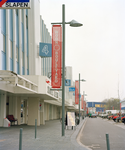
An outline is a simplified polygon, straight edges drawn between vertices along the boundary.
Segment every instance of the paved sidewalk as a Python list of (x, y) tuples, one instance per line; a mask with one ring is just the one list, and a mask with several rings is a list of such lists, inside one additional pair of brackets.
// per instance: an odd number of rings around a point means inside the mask
[(37, 139), (35, 139), (35, 127), (33, 126), (22, 125), (18, 126), (13, 126), (9, 128), (0, 128), (0, 150), (19, 150), (19, 134), (20, 128), (23, 128), (22, 141), (22, 150), (86, 150), (86, 149), (77, 143), (76, 138), (85, 121), (85, 119), (80, 121), (82, 122), (76, 128), (76, 130), (71, 130), (71, 128), (66, 130), (65, 131), (65, 136), (62, 137), (61, 135), (62, 133), (61, 124), (59, 120), (55, 120), (49, 121), (46, 122), (46, 125), (42, 125), (38, 127), (37, 128)]

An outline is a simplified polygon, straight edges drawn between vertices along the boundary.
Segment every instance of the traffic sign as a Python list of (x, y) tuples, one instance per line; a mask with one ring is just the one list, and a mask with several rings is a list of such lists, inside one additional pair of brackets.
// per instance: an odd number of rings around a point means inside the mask
[(69, 79), (65, 79), (65, 86), (71, 86), (71, 80)]

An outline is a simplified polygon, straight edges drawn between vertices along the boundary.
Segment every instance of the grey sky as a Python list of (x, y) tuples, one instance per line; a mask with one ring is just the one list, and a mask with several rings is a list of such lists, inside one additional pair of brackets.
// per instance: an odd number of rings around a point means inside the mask
[(41, 13), (42, 17), (51, 34), (51, 22), (62, 22), (62, 4), (65, 4), (66, 21), (70, 21), (74, 19), (84, 24), (84, 27), (74, 28), (66, 25), (66, 66), (72, 66), (73, 70), (73, 80), (78, 80), (80, 72), (82, 78), (88, 81), (81, 83), (81, 93), (86, 92), (88, 96), (85, 98), (89, 101), (101, 101), (107, 98), (112, 98), (110, 97), (118, 98), (118, 77), (119, 79), (119, 93), (121, 99), (125, 98), (125, 0), (41, 0)]

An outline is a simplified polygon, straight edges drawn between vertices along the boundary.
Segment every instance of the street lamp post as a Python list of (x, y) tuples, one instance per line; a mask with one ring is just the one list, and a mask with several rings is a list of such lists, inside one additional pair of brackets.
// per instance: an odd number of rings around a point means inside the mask
[(69, 24), (71, 27), (79, 27), (83, 25), (83, 24), (76, 22), (78, 21), (73, 20), (69, 22), (65, 22), (65, 6), (63, 3), (62, 8), (62, 22), (54, 23), (50, 23), (53, 24), (62, 24), (62, 31), (63, 29), (62, 36), (62, 136), (66, 135), (65, 134), (64, 130), (65, 126), (65, 24)]
[(86, 81), (84, 79), (80, 80), (80, 72), (79, 74), (79, 125), (80, 123), (80, 81)]

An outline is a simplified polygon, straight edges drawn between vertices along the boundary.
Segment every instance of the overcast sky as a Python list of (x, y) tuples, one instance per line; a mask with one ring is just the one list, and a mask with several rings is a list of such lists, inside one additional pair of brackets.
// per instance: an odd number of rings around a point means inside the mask
[(125, 0), (40, 0), (41, 2), (40, 9), (41, 7), (41, 14), (44, 21), (50, 33), (51, 33), (51, 22), (62, 22), (62, 4), (65, 4), (65, 14), (66, 22), (70, 21), (74, 19), (79, 22), (84, 24), (84, 26), (77, 28), (70, 27), (69, 25), (66, 25), (66, 66), (72, 66), (73, 74), (73, 81), (78, 80), (80, 74), (82, 79), (86, 79), (86, 82), (81, 82), (81, 93), (85, 92), (88, 96), (85, 98), (89, 101), (101, 101), (107, 98), (112, 98), (110, 97), (117, 98), (118, 96), (118, 88), (121, 101), (125, 96)]

